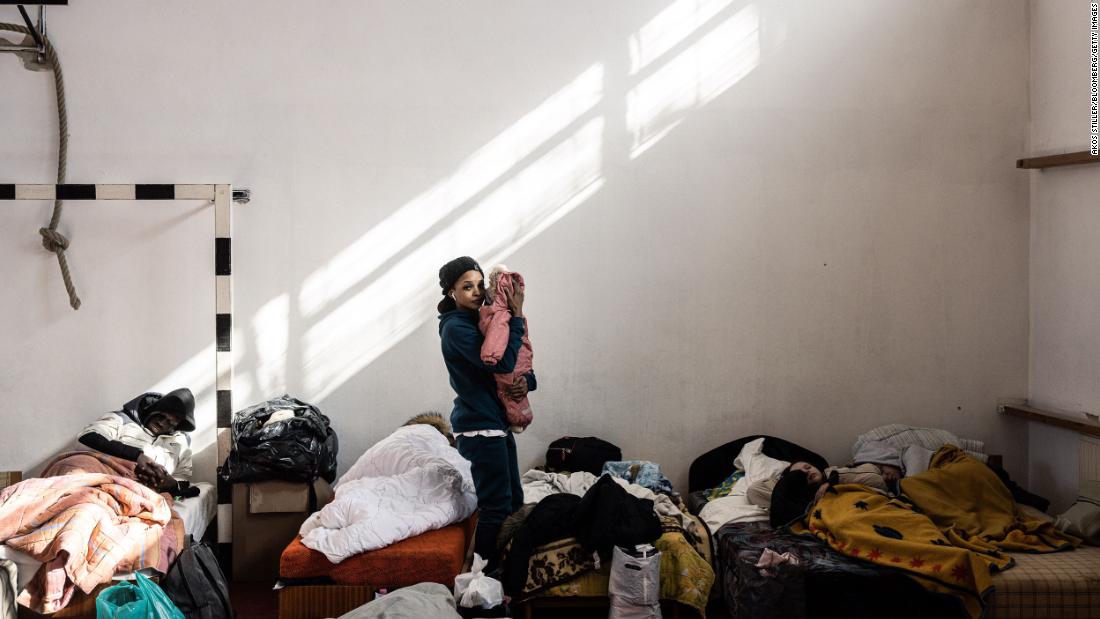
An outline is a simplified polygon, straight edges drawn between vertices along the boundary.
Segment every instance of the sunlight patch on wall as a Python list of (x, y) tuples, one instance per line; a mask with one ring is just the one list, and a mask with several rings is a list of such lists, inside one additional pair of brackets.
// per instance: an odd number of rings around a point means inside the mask
[[(215, 443), (217, 430), (214, 350), (215, 344), (212, 338), (208, 345), (199, 350), (175, 369), (144, 390), (165, 393), (184, 386), (191, 390), (195, 398), (196, 431), (191, 434), (191, 448), (195, 454)], [(251, 381), (245, 379), (249, 376), (238, 373), (234, 376), (234, 409), (239, 410), (252, 401), (253, 393)], [(234, 337), (234, 343), (232, 355), (234, 368), (240, 368), (246, 349), (239, 337)]]
[[(251, 322), (252, 341), (256, 355), (255, 369), (253, 376), (255, 387), (260, 397), (266, 399), (280, 395), (286, 391), (287, 356), (289, 341), (289, 293), (284, 293), (267, 302), (256, 313)], [(238, 402), (238, 408), (247, 401)]]
[(316, 314), (337, 298), (371, 275), (372, 271), (393, 257), (407, 245), (500, 178), (524, 159), (595, 107), (603, 97), (604, 69), (602, 64), (594, 64), (498, 136), (464, 160), (453, 173), (398, 209), (306, 278), (303, 283), (298, 299), (301, 316), (308, 318)]
[[(389, 215), (305, 278), (296, 301), (307, 328), (301, 340), (305, 399), (319, 402), (436, 314), (438, 266), (457, 255), (471, 254), (487, 267), (506, 258), (598, 192), (603, 186), (604, 119), (596, 110), (605, 96), (605, 64), (597, 62), (463, 161), (450, 174)], [(677, 127), (692, 111), (704, 107), (752, 71), (761, 62), (760, 21), (758, 7), (750, 4), (732, 14), (733, 0), (676, 0), (628, 39), (632, 88), (626, 93), (626, 126), (632, 140), (630, 159), (637, 158)], [(250, 373), (238, 374), (233, 382), (235, 410), (284, 391), (287, 384), (291, 293), (283, 293), (264, 304), (251, 318), (249, 342), (254, 346), (255, 364)], [(186, 384), (195, 392), (200, 428), (195, 437), (196, 450), (216, 441), (211, 343), (154, 386), (162, 392)], [(417, 240), (463, 208), (465, 213), (421, 243)], [(233, 355), (237, 368), (245, 347), (235, 340)], [(398, 257), (397, 262), (383, 272), (375, 271)], [(570, 135), (562, 134), (577, 125), (582, 125)]]
[(435, 305), (441, 297), (437, 279), (438, 267), (449, 259), (464, 254), (495, 260), (503, 259), (505, 249), (513, 250), (534, 236), (531, 231), (543, 229), (597, 190), (602, 175), (603, 118), (594, 118), (530, 165), (516, 173), (457, 220), (403, 258), (400, 262), (308, 330), (303, 341), (306, 398), (316, 401), (323, 399), (395, 344), (436, 314)]
[(732, 0), (678, 0), (670, 5), (630, 37), (629, 46), (631, 65), (631, 75), (636, 74), (695, 33), (720, 12), (732, 4)]
[(635, 159), (657, 143), (685, 119), (690, 111), (705, 105), (730, 88), (760, 63), (759, 13), (755, 5), (748, 5), (701, 37), (688, 48), (654, 71), (627, 94), (627, 126), (632, 136), (631, 159)]

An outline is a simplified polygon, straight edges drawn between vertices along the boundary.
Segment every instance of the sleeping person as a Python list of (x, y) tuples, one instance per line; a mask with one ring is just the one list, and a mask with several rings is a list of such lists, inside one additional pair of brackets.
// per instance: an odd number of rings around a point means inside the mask
[(119, 574), (149, 568), (164, 574), (185, 546), (186, 532), (182, 518), (172, 509), (172, 496), (198, 496), (199, 489), (188, 484), (193, 463), (188, 433), (195, 429), (193, 396), (188, 389), (178, 389), (167, 394), (144, 393), (84, 428), (77, 440), (93, 450), (66, 451), (46, 463), (40, 476), (27, 479), (0, 491), (0, 543), (40, 564), (19, 595), (19, 603), (41, 614), (54, 613), (67, 605), (78, 588), (87, 593)]
[(953, 445), (945, 445), (933, 454), (926, 471), (900, 480), (900, 496), (893, 497), (864, 484), (832, 482), (806, 466), (790, 470), (777, 482), (772, 497), (772, 524), (790, 527), (791, 534), (812, 535), (841, 555), (905, 572), (926, 589), (954, 597), (967, 615), (975, 619), (984, 615), (990, 594), (993, 590), (992, 573), (1010, 568), (1016, 563), (1010, 552), (1037, 553), (1056, 552), (1075, 548), (1081, 541), (1056, 529), (1052, 523), (1020, 511), (1011, 493), (990, 467)]
[(144, 393), (124, 404), (120, 410), (109, 413), (84, 428), (78, 437), (80, 443), (99, 452), (133, 463), (133, 475), (138, 481), (159, 492), (168, 492), (176, 496), (197, 496), (199, 489), (190, 487), (190, 478), (192, 471), (192, 456), (189, 433), (195, 430), (194, 409), (194, 397), (188, 388), (180, 388), (163, 395), (153, 392)]
[(750, 502), (772, 512), (771, 519), (774, 525), (776, 517), (774, 511), (774, 494), (784, 479), (796, 473), (797, 482), (789, 481), (785, 484), (799, 501), (806, 492), (800, 490), (802, 485), (813, 489), (808, 494), (807, 501), (801, 503), (802, 509), (780, 524), (784, 524), (792, 518), (802, 514), (815, 495), (819, 498), (828, 486), (842, 483), (863, 485), (883, 494), (896, 494), (898, 481), (902, 475), (902, 470), (898, 466), (865, 462), (846, 467), (829, 467), (824, 472), (808, 462), (796, 461), (782, 471), (779, 477), (755, 482), (748, 488), (747, 497)]

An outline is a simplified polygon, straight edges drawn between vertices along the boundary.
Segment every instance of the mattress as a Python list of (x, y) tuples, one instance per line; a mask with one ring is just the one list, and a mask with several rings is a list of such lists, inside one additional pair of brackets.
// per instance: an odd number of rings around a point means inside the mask
[(1016, 566), (993, 576), (995, 592), (990, 601), (988, 619), (1100, 618), (1100, 547), (1083, 546), (1073, 551), (1045, 554), (1031, 554), (1011, 553), (1016, 561)]
[(369, 585), (394, 588), (425, 582), (435, 582), (453, 587), (455, 576), (462, 572), (476, 517), (460, 523), (424, 533), (380, 549), (358, 554), (337, 564), (331, 563), (322, 553), (305, 547), (299, 535), (289, 544), (280, 557), (280, 579), (289, 583), (298, 580), (326, 578), (343, 585)]
[(185, 533), (192, 536), (196, 541), (202, 538), (217, 512), (217, 498), (213, 484), (206, 482), (198, 482), (193, 485), (199, 489), (199, 496), (175, 501), (172, 509), (180, 517), (183, 522)]
[[(917, 617), (958, 615), (955, 610), (942, 605), (942, 598), (928, 593), (900, 572), (880, 568), (839, 554), (815, 540), (777, 531), (764, 523), (726, 524), (717, 534), (721, 584), (733, 618), (803, 615), (810, 609), (834, 611), (838, 617), (880, 616), (882, 608), (888, 608), (895, 617), (907, 614)], [(1100, 547), (1084, 546), (1072, 551), (1042, 554), (1011, 553), (1016, 562), (1015, 566), (993, 576), (994, 591), (988, 600), (986, 619), (1100, 619)], [(761, 575), (755, 564), (765, 546), (779, 552), (790, 551), (804, 561), (797, 569), (785, 569), (770, 577)], [(901, 608), (896, 600), (905, 600)]]
[[(957, 617), (957, 604), (952, 598), (929, 593), (900, 570), (883, 569), (838, 553), (815, 539), (773, 529), (765, 522), (726, 524), (715, 534), (721, 590), (733, 619), (764, 619), (785, 617), (845, 617), (849, 619), (870, 619), (885, 616), (900, 618)], [(769, 575), (754, 567), (766, 547), (780, 554), (789, 552), (800, 560), (797, 566), (782, 564)]]

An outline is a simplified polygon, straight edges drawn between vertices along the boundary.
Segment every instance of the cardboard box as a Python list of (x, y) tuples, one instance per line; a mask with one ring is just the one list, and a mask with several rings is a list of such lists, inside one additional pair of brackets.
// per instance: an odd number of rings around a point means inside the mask
[[(234, 484), (232, 498), (232, 564), (233, 580), (242, 581), (274, 580), (278, 578), (279, 559), (283, 550), (298, 534), (300, 526), (310, 514), (310, 493), (308, 484), (273, 480), (264, 482)], [(319, 509), (332, 500), (333, 494), (330, 485), (321, 478), (312, 483), (316, 499), (314, 510)]]

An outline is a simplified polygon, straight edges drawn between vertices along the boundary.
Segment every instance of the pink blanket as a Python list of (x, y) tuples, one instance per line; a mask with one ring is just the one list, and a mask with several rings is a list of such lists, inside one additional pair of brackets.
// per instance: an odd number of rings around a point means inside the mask
[[(524, 284), (523, 277), (517, 273), (505, 271), (499, 275), (492, 302), (480, 308), (479, 328), (484, 337), (481, 353), (482, 361), (488, 365), (494, 365), (499, 362), (507, 347), (510, 332), (509, 323), (511, 315), (506, 294), (511, 294), (514, 286), (518, 286), (522, 291)], [(533, 417), (528, 398), (515, 400), (508, 396), (506, 389), (515, 383), (515, 379), (533, 370), (533, 351), (528, 335), (526, 319), (524, 319), (524, 334), (514, 370), (510, 373), (495, 375), (498, 389), (498, 397), (505, 406), (507, 419), (514, 432), (521, 432), (532, 422)]]
[(69, 452), (47, 464), (44, 474), (59, 474), (53, 477), (32, 478), (4, 489), (0, 496), (0, 542), (40, 560), (44, 564), (18, 599), (19, 603), (41, 613), (54, 613), (67, 605), (77, 586), (87, 594), (119, 572), (135, 571), (148, 566), (165, 573), (183, 545), (183, 524), (171, 509), (171, 500), (132, 479), (134, 463), (94, 452)]

